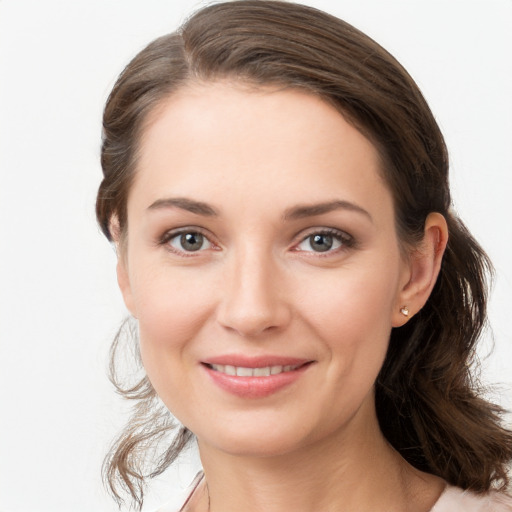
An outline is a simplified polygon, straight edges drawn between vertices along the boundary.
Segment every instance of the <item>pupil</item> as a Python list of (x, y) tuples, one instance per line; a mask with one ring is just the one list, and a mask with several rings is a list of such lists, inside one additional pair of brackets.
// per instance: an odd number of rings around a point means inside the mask
[(327, 251), (332, 248), (333, 242), (332, 236), (328, 235), (317, 234), (312, 237), (311, 244), (312, 249), (319, 252), (323, 252)]
[(183, 248), (188, 251), (196, 251), (202, 248), (203, 242), (203, 236), (199, 233), (187, 233), (181, 235), (181, 239), (180, 241)]

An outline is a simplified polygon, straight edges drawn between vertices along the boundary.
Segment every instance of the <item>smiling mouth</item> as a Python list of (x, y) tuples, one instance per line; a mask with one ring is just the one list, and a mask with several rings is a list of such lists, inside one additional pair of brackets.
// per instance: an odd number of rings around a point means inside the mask
[(202, 362), (202, 366), (214, 383), (224, 391), (243, 399), (260, 399), (268, 397), (289, 386), (301, 379), (308, 369), (316, 361), (310, 360), (302, 360), (290, 358), (262, 358), (258, 361), (254, 358), (234, 357), (229, 356), (216, 361)]
[(254, 368), (246, 367), (239, 367), (230, 365), (212, 364), (207, 364), (208, 367), (213, 370), (230, 376), (251, 377), (266, 377), (296, 370), (305, 364), (295, 365), (280, 365), (261, 367)]

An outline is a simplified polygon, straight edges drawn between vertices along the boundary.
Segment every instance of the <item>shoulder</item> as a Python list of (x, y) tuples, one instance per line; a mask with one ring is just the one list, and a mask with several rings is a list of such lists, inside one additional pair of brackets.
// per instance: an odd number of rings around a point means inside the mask
[(440, 497), (438, 501), (430, 512), (512, 512), (512, 498), (506, 494), (494, 491), (483, 494), (478, 494), (465, 490), (456, 487), (448, 486)]
[(185, 510), (187, 504), (194, 493), (194, 492), (203, 478), (204, 475), (202, 471), (199, 471), (196, 475), (192, 483), (178, 496), (170, 502), (159, 508), (156, 512), (181, 512)]

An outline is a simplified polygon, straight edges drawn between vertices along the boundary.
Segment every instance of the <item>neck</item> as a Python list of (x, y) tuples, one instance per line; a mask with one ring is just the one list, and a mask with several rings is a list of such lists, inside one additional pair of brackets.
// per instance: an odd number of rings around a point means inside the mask
[(366, 422), (359, 422), (356, 417), (347, 428), (285, 454), (264, 457), (235, 455), (214, 449), (199, 442), (200, 452), (205, 474), (205, 485), (202, 492), (198, 492), (199, 502), (193, 511), (232, 512), (243, 510), (247, 512), (282, 512), (292, 510), (296, 512), (314, 512), (321, 510), (376, 512), (385, 510), (426, 512), (432, 507), (442, 490), (443, 482), (435, 477), (421, 473), (407, 464), (387, 442), (380, 431), (375, 413), (372, 420), (368, 422), (368, 415), (362, 414)]

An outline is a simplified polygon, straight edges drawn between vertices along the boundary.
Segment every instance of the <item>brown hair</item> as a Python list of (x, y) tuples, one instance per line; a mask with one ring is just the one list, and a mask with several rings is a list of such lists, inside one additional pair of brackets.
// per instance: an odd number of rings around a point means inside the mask
[[(413, 245), (422, 239), (426, 216), (435, 210), (445, 216), (449, 230), (449, 240), (438, 281), (425, 307), (404, 326), (392, 330), (388, 354), (376, 383), (376, 404), (380, 427), (388, 440), (412, 466), (442, 477), (451, 484), (481, 492), (508, 486), (507, 465), (512, 459), (512, 433), (500, 424), (501, 409), (483, 398), (474, 372), (475, 346), (486, 320), (487, 278), (492, 266), (482, 249), (452, 211), (448, 180), (448, 157), (442, 134), (419, 88), (398, 62), (373, 40), (345, 22), (313, 8), (281, 1), (243, 0), (212, 5), (197, 12), (175, 33), (157, 39), (135, 57), (118, 79), (105, 107), (102, 158), (104, 177), (98, 192), (96, 211), (99, 223), (107, 238), (112, 241), (111, 222), (115, 217), (122, 234), (126, 228), (127, 196), (137, 163), (137, 144), (148, 114), (165, 98), (189, 82), (228, 79), (258, 85), (273, 84), (308, 91), (323, 98), (375, 144), (382, 157), (384, 177), (394, 197), (398, 233), (403, 243)], [(106, 458), (104, 473), (116, 500), (124, 488), (141, 507), (144, 479), (163, 472), (193, 436), (184, 427), (177, 429), (169, 413), (161, 406), (146, 375), (132, 385), (121, 384), (116, 368), (123, 327), (114, 341), (111, 354), (111, 378), (121, 394), (135, 401), (134, 415)], [(172, 431), (173, 439), (153, 465), (144, 457)]]

